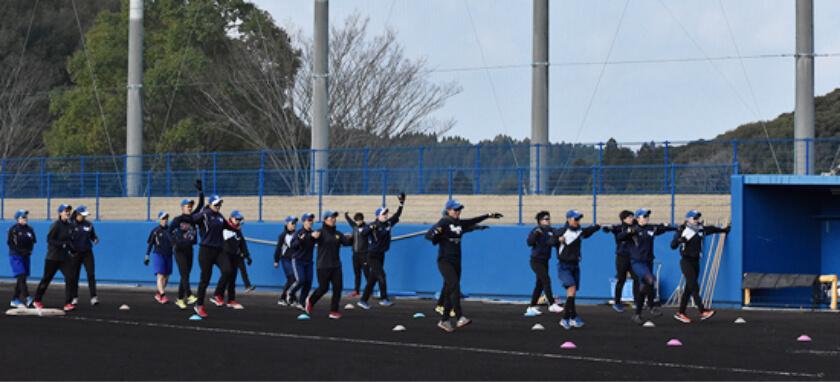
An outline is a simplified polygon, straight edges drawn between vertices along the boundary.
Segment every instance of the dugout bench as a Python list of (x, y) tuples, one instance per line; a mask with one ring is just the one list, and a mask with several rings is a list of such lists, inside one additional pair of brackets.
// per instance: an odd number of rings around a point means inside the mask
[(822, 290), (821, 285), (825, 283), (830, 283), (830, 307), (833, 311), (837, 309), (837, 304), (838, 294), (837, 290), (838, 276), (834, 275), (794, 274), (752, 273), (745, 273), (741, 288), (744, 290), (744, 305), (747, 306), (751, 304), (751, 289), (775, 289), (813, 286), (814, 289), (812, 309), (816, 309), (818, 305), (822, 300), (821, 295)]

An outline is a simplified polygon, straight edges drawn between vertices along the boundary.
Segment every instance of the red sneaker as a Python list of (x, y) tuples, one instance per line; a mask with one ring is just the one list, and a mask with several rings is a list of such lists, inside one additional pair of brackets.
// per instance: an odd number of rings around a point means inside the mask
[(701, 320), (706, 320), (712, 317), (715, 313), (715, 311), (713, 310), (708, 310), (701, 313)]
[(310, 315), (313, 309), (313, 306), (310, 301), (310, 299), (311, 298), (307, 297), (306, 301), (306, 305), (305, 312)]
[(229, 309), (230, 308), (238, 310), (244, 309), (244, 306), (232, 300), (233, 301), (229, 301), (226, 305)]
[(203, 305), (198, 305), (194, 306), (194, 308), (195, 311), (200, 317), (205, 318), (208, 316)]
[(354, 291), (350, 293), (349, 292), (348, 297), (360, 296), (359, 295), (361, 294), (357, 291)]
[(65, 311), (72, 311), (76, 309), (76, 307), (74, 305), (70, 304), (66, 304), (63, 309)]
[(41, 302), (35, 301), (31, 304), (37, 309), (43, 309), (44, 307), (44, 306)]
[(330, 312), (329, 317), (331, 319), (339, 319), (341, 318), (341, 314), (337, 312)]
[(223, 306), (225, 305), (222, 297), (217, 295), (210, 298), (210, 302), (217, 306)]
[(674, 316), (675, 319), (681, 322), (686, 323), (690, 323), (691, 321), (685, 314), (677, 312)]
[(166, 295), (161, 295), (160, 298), (160, 302), (161, 304), (165, 304), (169, 302), (169, 300)]

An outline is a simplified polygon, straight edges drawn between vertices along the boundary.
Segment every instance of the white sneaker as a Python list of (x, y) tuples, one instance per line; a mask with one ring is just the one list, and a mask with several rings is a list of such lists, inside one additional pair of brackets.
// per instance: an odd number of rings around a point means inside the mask
[(71, 302), (71, 305), (78, 305), (78, 298), (73, 298)]
[(543, 314), (537, 306), (529, 306), (526, 310), (526, 315), (529, 315), (538, 316), (542, 314)]
[(553, 313), (562, 313), (564, 310), (565, 309), (556, 303), (549, 306), (548, 310)]
[(98, 305), (100, 303), (97, 296), (95, 296), (91, 298), (90, 303), (93, 306)]

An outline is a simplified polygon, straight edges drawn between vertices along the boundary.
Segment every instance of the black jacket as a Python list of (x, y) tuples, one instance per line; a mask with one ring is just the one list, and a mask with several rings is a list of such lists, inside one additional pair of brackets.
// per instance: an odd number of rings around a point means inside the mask
[(34, 245), (37, 242), (34, 230), (31, 226), (16, 224), (8, 229), (7, 234), (7, 243), (9, 247), (9, 255), (26, 256), (31, 256)]
[(630, 258), (630, 250), (628, 241), (618, 239), (622, 235), (626, 235), (626, 230), (632, 226), (627, 224), (623, 223), (609, 226), (609, 232), (613, 234), (615, 239), (616, 246), (615, 255)]
[(345, 213), (346, 220), (350, 226), (352, 231), (353, 244), (352, 249), (354, 254), (364, 254), (368, 252), (369, 244), (368, 238), (362, 236), (362, 232), (365, 230), (366, 224), (357, 225), (353, 219), (351, 219), (349, 215)]
[(158, 225), (151, 231), (147, 241), (148, 245), (146, 253), (147, 257), (151, 252), (154, 246), (154, 253), (165, 256), (169, 256), (173, 254), (173, 238), (171, 233), (167, 227)]
[(71, 247), (73, 225), (71, 222), (58, 219), (51, 225), (47, 236), (48, 250), (46, 257), (47, 260), (58, 261), (64, 261), (68, 259)]
[(530, 231), (526, 240), (527, 245), (532, 248), (530, 257), (537, 259), (545, 260), (550, 259), (552, 246), (552, 238), (555, 243), (557, 238), (554, 239), (555, 229), (549, 226), (541, 226), (536, 227)]
[(250, 254), (247, 247), (246, 242), (242, 233), (241, 225), (234, 225), (228, 220), (225, 224), (223, 231), (224, 244), (223, 249), (228, 256), (239, 256), (245, 258), (250, 258)]
[(670, 245), (672, 249), (680, 248), (680, 254), (685, 257), (692, 258), (698, 258), (702, 257), (703, 246), (703, 242), (706, 235), (723, 232), (728, 233), (730, 228), (721, 228), (714, 226), (696, 226), (685, 224), (680, 226), (674, 236)]
[(637, 224), (624, 231), (619, 235), (619, 239), (628, 242), (632, 261), (636, 261), (649, 262), (654, 260), (655, 256), (653, 252), (653, 243), (655, 237), (669, 231), (674, 231), (678, 228), (662, 225), (652, 225), (650, 224), (643, 226)]
[[(204, 205), (204, 193), (199, 193), (198, 205), (188, 214), (182, 214), (174, 218), (170, 223), (169, 229), (172, 234), (176, 248), (184, 248), (194, 246), (197, 242), (198, 235), (197, 232), (197, 224), (193, 216), (200, 211)], [(176, 236), (181, 236), (180, 238)]]
[(391, 241), (391, 228), (398, 223), (403, 208), (401, 205), (392, 216), (384, 222), (376, 220), (372, 223), (366, 226), (360, 235), (365, 239), (369, 238), (370, 242), (368, 249), (368, 253), (383, 253), (383, 254), (389, 250)]
[(345, 236), (334, 227), (323, 225), (321, 229), (319, 238), (315, 239), (318, 248), (317, 252), (316, 269), (341, 268), (340, 251), (340, 247), (352, 245), (353, 239)]
[(426, 239), (432, 241), (433, 245), (439, 245), (437, 261), (444, 261), (459, 265), (461, 264), (461, 241), (462, 235), (475, 229), (477, 224), (491, 216), (489, 214), (465, 220), (459, 219), (455, 219), (449, 216), (445, 216), (428, 230), (425, 236)]
[(312, 262), (313, 258), (315, 240), (312, 236), (312, 230), (307, 230), (306, 228), (302, 228), (295, 232), (290, 244), (290, 248), (292, 251), (291, 258), (295, 260)]
[[(554, 240), (557, 244), (557, 254), (558, 260), (565, 263), (576, 264), (580, 262), (581, 258), (581, 246), (582, 240), (589, 237), (600, 229), (599, 225), (595, 224), (585, 228), (579, 226), (574, 228), (567, 223), (565, 226), (555, 230), (555, 236)], [(558, 242), (561, 237), (566, 241)]]
[(85, 220), (80, 222), (73, 219), (72, 241), (72, 245), (71, 247), (73, 252), (79, 252), (90, 251), (92, 248), (92, 244), (94, 240), (98, 239), (93, 226), (89, 221)]
[(274, 255), (274, 262), (279, 263), (281, 258), (291, 258), (292, 251), (290, 249), (290, 245), (295, 232), (296, 231), (291, 231), (284, 228), (284, 232), (279, 235)]

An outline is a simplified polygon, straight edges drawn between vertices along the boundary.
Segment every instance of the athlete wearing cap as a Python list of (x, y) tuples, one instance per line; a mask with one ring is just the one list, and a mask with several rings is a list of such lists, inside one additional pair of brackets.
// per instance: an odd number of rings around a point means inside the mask
[(72, 214), (70, 220), (73, 224), (72, 236), (71, 255), (76, 283), (73, 286), (73, 297), (72, 304), (77, 305), (78, 301), (79, 283), (82, 264), (84, 266), (87, 276), (88, 285), (90, 296), (90, 304), (94, 306), (99, 304), (99, 301), (96, 290), (95, 263), (92, 249), (94, 244), (98, 244), (99, 240), (97, 236), (93, 224), (86, 219), (90, 212), (86, 206), (80, 205)]
[(560, 325), (567, 330), (573, 327), (581, 327), (585, 325), (577, 315), (575, 303), (575, 296), (580, 284), (580, 268), (582, 240), (588, 238), (600, 229), (600, 225), (596, 223), (585, 228), (581, 227), (580, 222), (584, 215), (576, 210), (571, 210), (566, 213), (566, 224), (554, 232), (558, 247), (557, 251), (558, 263), (558, 275), (567, 293), (563, 319), (560, 321)]
[(301, 293), (298, 301), (293, 302), (292, 306), (305, 310), (306, 299), (308, 298), (312, 283), (313, 277), (313, 255), (315, 242), (320, 236), (320, 231), (313, 231), (312, 229), (314, 222), (314, 214), (307, 213), (302, 216), (302, 228), (296, 231), (290, 243), (292, 263), (295, 274), (295, 281), (289, 293), (293, 296), (299, 289)]
[[(215, 305), (220, 306), (224, 305), (233, 309), (244, 309), (244, 306), (235, 301), (235, 286), (237, 270), (242, 268), (243, 280), (247, 288), (250, 284), (247, 280), (247, 274), (245, 270), (245, 260), (250, 265), (252, 261), (243, 235), (241, 229), (242, 224), (244, 217), (239, 210), (233, 210), (223, 230), (224, 244), (224, 251), (229, 260), (232, 271), (230, 277), (227, 279), (220, 278), (213, 296), (211, 300)], [(228, 294), (228, 300), (225, 305), (223, 297), (226, 290)]]
[(554, 234), (554, 230), (551, 226), (551, 219), (549, 211), (539, 211), (535, 217), (538, 226), (531, 230), (526, 239), (526, 243), (531, 248), (530, 261), (530, 265), (536, 276), (536, 284), (533, 290), (530, 303), (525, 313), (526, 316), (536, 316), (542, 314), (537, 305), (540, 294), (544, 292), (549, 305), (549, 311), (555, 313), (559, 313), (564, 310), (555, 301), (551, 286), (551, 280), (548, 269), (548, 265), (551, 255), (552, 245), (557, 240)]
[(361, 235), (366, 225), (364, 221), (364, 215), (360, 212), (356, 213), (351, 220), (349, 212), (345, 212), (345, 218), (351, 228), (353, 240), (353, 244), (352, 249), (353, 253), (352, 260), (354, 275), (354, 291), (347, 295), (351, 297), (360, 295), (361, 277), (363, 273), (366, 281), (370, 279), (370, 268), (367, 262), (369, 243), (368, 238)]
[(72, 233), (73, 225), (69, 220), (73, 207), (67, 204), (61, 204), (58, 209), (59, 218), (50, 226), (47, 237), (48, 249), (45, 260), (44, 274), (38, 286), (33, 303), (34, 306), (39, 309), (43, 308), (42, 299), (48, 287), (56, 273), (60, 270), (65, 279), (65, 301), (64, 310), (69, 311), (76, 310), (75, 306), (71, 304), (72, 300), (72, 286), (75, 282), (70, 252), (72, 240)]
[(190, 274), (193, 267), (194, 259), (194, 247), (197, 242), (197, 226), (192, 216), (198, 213), (204, 206), (204, 198), (202, 182), (199, 178), (195, 183), (195, 187), (198, 191), (198, 205), (191, 199), (185, 199), (181, 202), (180, 206), (182, 214), (173, 218), (169, 227), (169, 229), (173, 236), (174, 243), (174, 258), (177, 265), (180, 278), (178, 293), (178, 297), (174, 304), (184, 311), (187, 307), (187, 304), (193, 304), (197, 301), (197, 297), (193, 294), (190, 285)]
[(370, 309), (368, 301), (373, 291), (374, 285), (378, 282), (381, 300), (379, 304), (385, 306), (392, 306), (393, 304), (388, 298), (386, 276), (384, 269), (385, 252), (389, 250), (391, 242), (391, 233), (392, 229), (399, 221), (403, 208), (405, 200), (405, 193), (401, 192), (398, 196), (399, 206), (397, 211), (390, 218), (388, 217), (389, 209), (383, 206), (375, 211), (376, 218), (374, 222), (366, 226), (362, 231), (360, 236), (365, 240), (369, 240), (368, 254), (367, 258), (370, 269), (370, 278), (368, 278), (361, 298), (357, 305), (365, 309)]
[(199, 316), (208, 317), (204, 305), (204, 298), (211, 279), (213, 266), (218, 267), (221, 273), (221, 278), (226, 279), (231, 277), (232, 268), (229, 261), (223, 252), (224, 239), (222, 234), (225, 224), (225, 220), (220, 211), (223, 201), (218, 195), (212, 195), (208, 200), (208, 205), (200, 212), (192, 216), (199, 229), (200, 239), (198, 261), (201, 270), (196, 303), (194, 309)]
[(292, 262), (291, 255), (293, 251), (290, 249), (291, 241), (297, 229), (297, 217), (293, 216), (288, 216), (285, 220), (285, 224), (284, 231), (279, 235), (274, 255), (274, 267), (277, 268), (282, 264), (283, 271), (286, 278), (286, 282), (277, 303), (282, 306), (287, 306), (296, 300), (294, 295), (288, 293), (295, 283), (295, 274)]
[(318, 249), (316, 267), (319, 286), (306, 300), (306, 312), (310, 315), (316, 303), (326, 294), (332, 284), (332, 294), (329, 317), (331, 319), (340, 319), (339, 307), (343, 283), (343, 279), (340, 256), (340, 247), (352, 245), (352, 235), (344, 234), (336, 229), (336, 218), (339, 213), (327, 210), (324, 215), (320, 234), (316, 241)]
[(7, 230), (7, 244), (9, 248), (9, 259), (12, 272), (16, 279), (16, 283), (13, 296), (10, 305), (15, 308), (25, 306), (30, 306), (34, 300), (29, 293), (27, 283), (27, 278), (30, 274), (31, 268), (31, 256), (34, 245), (37, 242), (34, 230), (28, 223), (28, 211), (20, 209), (16, 211), (14, 216), (16, 223)]
[(715, 310), (707, 310), (704, 306), (699, 291), (698, 277), (700, 268), (699, 261), (703, 251), (703, 243), (706, 235), (718, 233), (730, 233), (730, 226), (724, 228), (704, 225), (700, 220), (702, 215), (699, 211), (691, 210), (686, 215), (686, 221), (678, 227), (670, 245), (673, 250), (678, 248), (681, 256), (680, 264), (686, 283), (680, 300), (679, 311), (673, 316), (677, 320), (689, 324), (691, 320), (685, 315), (689, 299), (692, 298), (700, 313), (701, 320), (709, 319), (715, 314)]
[[(618, 239), (619, 235), (634, 225), (634, 213), (628, 210), (624, 210), (619, 213), (620, 223), (615, 225), (607, 225), (603, 227), (603, 231), (614, 235), (616, 246), (615, 255), (616, 253), (616, 283), (614, 291), (615, 296), (613, 309), (618, 312), (624, 312), (624, 308), (621, 302), (623, 289), (626, 282), (628, 272), (630, 273), (632, 280), (638, 280), (634, 272), (632, 271), (629, 246), (627, 242)], [(633, 283), (633, 291), (634, 299), (638, 292), (639, 283), (637, 281)]]
[(475, 230), (488, 228), (484, 226), (480, 226), (477, 224), (488, 218), (498, 219), (504, 216), (499, 213), (492, 213), (465, 220), (460, 220), (460, 215), (464, 206), (453, 198), (446, 203), (445, 209), (446, 215), (426, 232), (425, 238), (435, 245), (439, 245), (437, 261), (439, 270), (444, 279), (443, 302), (444, 310), (443, 315), (437, 326), (450, 333), (453, 329), (449, 317), (453, 309), (457, 318), (456, 325), (461, 328), (471, 323), (470, 319), (463, 316), (460, 301), (461, 257), (461, 239), (463, 234)]
[(172, 272), (173, 264), (173, 238), (168, 226), (169, 214), (165, 211), (160, 211), (157, 217), (159, 224), (151, 231), (147, 240), (148, 246), (144, 261), (144, 265), (148, 266), (150, 261), (150, 254), (154, 247), (154, 271), (157, 281), (157, 292), (154, 297), (157, 302), (161, 304), (165, 304), (170, 302), (165, 292), (165, 288), (168, 284), (168, 280)]
[(633, 321), (640, 324), (644, 322), (641, 315), (646, 296), (650, 309), (650, 313), (655, 316), (663, 315), (654, 302), (655, 293), (654, 286), (656, 279), (653, 273), (653, 262), (655, 257), (653, 251), (655, 237), (669, 231), (675, 231), (677, 227), (669, 227), (662, 224), (656, 225), (649, 224), (649, 218), (651, 211), (647, 209), (641, 208), (634, 213), (636, 224), (619, 234), (617, 240), (628, 241), (631, 258), (631, 266), (639, 282), (639, 293), (636, 297), (635, 313), (632, 317)]

